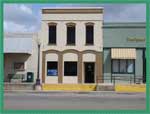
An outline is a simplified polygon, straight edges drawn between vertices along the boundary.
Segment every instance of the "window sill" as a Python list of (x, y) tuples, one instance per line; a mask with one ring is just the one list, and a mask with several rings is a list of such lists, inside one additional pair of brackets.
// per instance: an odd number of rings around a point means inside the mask
[(66, 44), (66, 46), (77, 46), (74, 44)]
[(58, 77), (58, 75), (54, 76), (55, 75), (47, 75), (47, 77)]
[(56, 46), (58, 44), (48, 44), (48, 46)]
[(111, 73), (114, 74), (135, 74), (133, 73), (124, 73), (118, 72), (120, 73), (116, 72)]
[(16, 69), (14, 70), (18, 72), (20, 71), (21, 72), (25, 71), (25, 69), (20, 69), (22, 70)]
[(85, 46), (94, 46), (94, 44), (85, 44)]

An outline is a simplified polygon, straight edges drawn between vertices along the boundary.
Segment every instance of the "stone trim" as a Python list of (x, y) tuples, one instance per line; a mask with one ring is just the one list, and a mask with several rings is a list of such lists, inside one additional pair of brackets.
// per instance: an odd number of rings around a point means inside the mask
[(58, 24), (54, 22), (50, 22), (49, 21), (48, 26), (56, 26)]
[(84, 24), (87, 26), (94, 26), (94, 23), (92, 22), (88, 22)]
[(65, 26), (69, 27), (76, 26), (76, 23), (70, 22), (65, 24), (67, 25)]

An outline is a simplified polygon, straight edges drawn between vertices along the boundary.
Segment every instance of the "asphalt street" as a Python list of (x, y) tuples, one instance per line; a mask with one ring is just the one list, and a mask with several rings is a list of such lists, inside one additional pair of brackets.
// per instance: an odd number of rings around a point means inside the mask
[(72, 110), (70, 109), (79, 110), (90, 110), (94, 109), (98, 110), (105, 109), (127, 109), (127, 110), (131, 109), (142, 110), (146, 108), (145, 94), (143, 93), (125, 93), (105, 92), (43, 92), (39, 93), (29, 92), (6, 92), (4, 95), (4, 109), (13, 109), (26, 110), (26, 109), (30, 110), (34, 109), (43, 110), (53, 110), (51, 109), (58, 110), (67, 109)]

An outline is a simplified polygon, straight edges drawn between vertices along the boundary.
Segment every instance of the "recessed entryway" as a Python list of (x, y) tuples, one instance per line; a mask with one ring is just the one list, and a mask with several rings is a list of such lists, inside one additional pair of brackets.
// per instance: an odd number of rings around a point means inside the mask
[(85, 83), (95, 83), (95, 82), (94, 79), (95, 81), (94, 75), (95, 77), (95, 63), (93, 62), (86, 62), (85, 64), (84, 62), (84, 66), (85, 78)]

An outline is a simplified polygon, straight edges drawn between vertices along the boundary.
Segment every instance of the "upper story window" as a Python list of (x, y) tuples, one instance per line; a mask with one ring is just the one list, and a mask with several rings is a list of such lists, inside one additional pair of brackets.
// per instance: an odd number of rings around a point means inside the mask
[(94, 23), (86, 23), (86, 45), (93, 45), (94, 43)]
[(48, 44), (56, 44), (56, 31), (57, 27), (56, 29), (56, 23), (50, 23), (48, 24), (49, 26), (49, 39)]
[(75, 45), (75, 23), (67, 23), (67, 45)]

